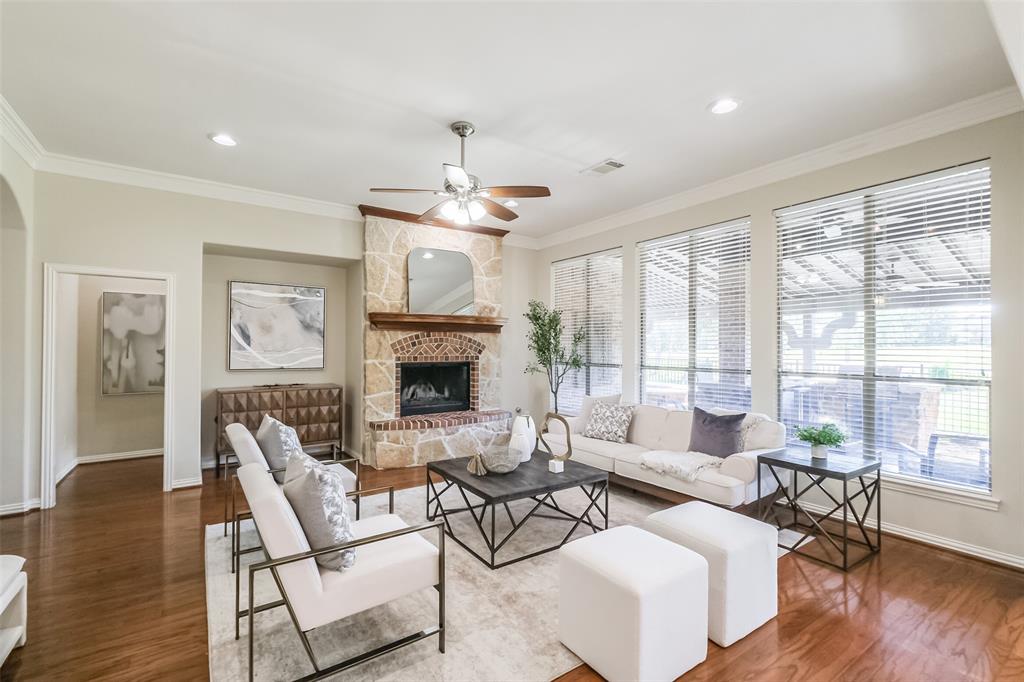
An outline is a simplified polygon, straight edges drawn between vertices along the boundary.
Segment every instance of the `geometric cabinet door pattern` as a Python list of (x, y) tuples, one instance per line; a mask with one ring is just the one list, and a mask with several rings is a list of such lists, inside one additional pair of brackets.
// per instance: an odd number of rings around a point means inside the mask
[(341, 445), (343, 436), (342, 416), (343, 388), (335, 384), (290, 384), (284, 385), (237, 387), (217, 390), (217, 412), (218, 434), (216, 451), (218, 456), (233, 453), (223, 428), (232, 423), (243, 423), (254, 435), (266, 413), (295, 429), (301, 444), (305, 446)]

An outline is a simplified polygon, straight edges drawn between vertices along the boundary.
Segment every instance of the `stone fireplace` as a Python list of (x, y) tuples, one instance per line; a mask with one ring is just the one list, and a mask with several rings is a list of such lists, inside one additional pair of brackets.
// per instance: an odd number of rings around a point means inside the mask
[(364, 462), (380, 468), (406, 467), (440, 459), (472, 455), (479, 449), (508, 440), (511, 416), (500, 404), (500, 333), (378, 329), (369, 323), (369, 313), (403, 313), (408, 310), (407, 261), (411, 249), (419, 247), (454, 250), (467, 254), (473, 269), (474, 304), (478, 315), (501, 316), (501, 238), (374, 216), (365, 217), (364, 262), (364, 372), (362, 409)]

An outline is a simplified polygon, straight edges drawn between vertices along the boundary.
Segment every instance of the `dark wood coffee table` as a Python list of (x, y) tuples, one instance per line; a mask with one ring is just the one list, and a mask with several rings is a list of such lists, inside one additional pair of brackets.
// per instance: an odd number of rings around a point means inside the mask
[[(530, 461), (521, 464), (512, 473), (475, 476), (467, 471), (468, 457), (432, 462), (427, 465), (427, 518), (432, 521), (439, 515), (443, 518), (447, 535), (491, 569), (495, 569), (555, 550), (564, 545), (582, 524), (597, 532), (608, 527), (608, 474), (603, 470), (571, 460), (565, 462), (564, 471), (558, 474), (549, 472), (548, 466), (551, 456), (541, 451), (535, 451)], [(573, 526), (559, 543), (518, 557), (498, 562), (495, 556), (531, 517), (571, 522)], [(466, 512), (470, 514), (489, 552), (489, 559), (481, 555), (456, 536), (449, 521), (451, 515)], [(579, 516), (559, 506), (553, 495), (574, 488), (580, 488), (590, 503)], [(499, 506), (503, 507), (512, 528), (499, 540), (495, 528), (495, 514)], [(452, 487), (459, 491), (465, 506), (445, 507), (440, 497)], [(528, 499), (535, 502), (529, 512), (517, 520), (508, 503)], [(591, 517), (593, 511), (601, 515), (596, 524)], [(480, 502), (471, 502), (467, 492), (479, 498)], [(489, 508), (490, 512), (489, 524), (485, 519)], [(435, 476), (441, 479), (435, 486)]]

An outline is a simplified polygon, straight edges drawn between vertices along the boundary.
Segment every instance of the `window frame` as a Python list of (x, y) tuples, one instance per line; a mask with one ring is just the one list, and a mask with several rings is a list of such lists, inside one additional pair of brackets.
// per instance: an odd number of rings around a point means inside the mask
[[(602, 256), (618, 256), (620, 265), (618, 298), (620, 303), (618, 312), (620, 331), (623, 323), (624, 281), (624, 249), (620, 246), (610, 248), (552, 261), (549, 267), (549, 280), (551, 307), (557, 309), (555, 302), (556, 267), (562, 264), (567, 264), (577, 261), (585, 262), (589, 271), (592, 259)], [(591, 294), (589, 275), (585, 278), (586, 288), (585, 294), (586, 302), (585, 308), (588, 316), (588, 327), (583, 349), (584, 363), (579, 371), (584, 379), (584, 397), (590, 396), (593, 383), (592, 369), (619, 369), (619, 392), (622, 393), (622, 375), (624, 363), (622, 359), (623, 339), (621, 332), (617, 340), (619, 347), (620, 363), (594, 362), (590, 361), (592, 336), (589, 327), (589, 317)], [(563, 404), (558, 413), (567, 416), (578, 416), (578, 411), (567, 411)], [(553, 394), (547, 386), (548, 408), (553, 410)], [(571, 336), (572, 330), (567, 328), (566, 332)]]
[[(702, 373), (727, 374), (747, 377), (747, 383), (752, 389), (751, 350), (751, 295), (752, 291), (751, 270), (753, 260), (752, 237), (752, 217), (748, 215), (680, 231), (635, 243), (635, 268), (637, 309), (637, 344), (636, 391), (640, 404), (645, 402), (645, 371), (672, 371), (686, 374), (687, 409), (692, 409), (696, 402), (698, 383), (697, 376)], [(687, 271), (689, 282), (687, 289), (687, 363), (685, 367), (650, 364), (645, 364), (646, 349), (645, 338), (645, 319), (646, 311), (643, 292), (643, 249), (685, 237), (695, 241), (703, 234), (746, 228), (746, 279), (744, 293), (745, 340), (744, 359), (745, 368), (741, 370), (732, 368), (709, 368), (699, 366), (697, 337), (699, 280), (695, 263), (700, 254), (700, 248), (690, 248), (688, 252), (689, 260)]]
[[(784, 354), (783, 305), (782, 268), (784, 247), (780, 213), (797, 208), (808, 210), (837, 203), (851, 198), (862, 197), (866, 216), (870, 210), (870, 198), (887, 190), (926, 181), (930, 178), (987, 168), (989, 175), (989, 193), (991, 194), (991, 159), (982, 159), (806, 202), (802, 202), (773, 210), (773, 217), (776, 230), (776, 387), (777, 413), (782, 417), (785, 378), (793, 377), (857, 381), (861, 387), (861, 424), (864, 457), (876, 457), (885, 463), (885, 445), (878, 440), (877, 388), (886, 383), (921, 384), (947, 386), (982, 387), (988, 391), (988, 405), (986, 433), (989, 451), (987, 488), (965, 483), (885, 470), (883, 487), (935, 499), (954, 501), (989, 510), (996, 510), (1001, 502), (993, 496), (992, 437), (992, 402), (991, 325), (989, 329), (989, 373), (987, 379), (970, 379), (915, 376), (900, 377), (879, 374), (877, 360), (881, 333), (877, 323), (878, 311), (885, 303), (877, 300), (874, 248), (879, 244), (871, 230), (864, 230), (864, 241), (857, 249), (864, 261), (862, 291), (863, 360), (864, 370), (859, 373), (785, 369)], [(993, 313), (991, 284), (988, 284), (989, 326)], [(787, 433), (787, 447), (800, 447), (792, 442), (792, 436)], [(990, 241), (992, 225), (989, 217), (988, 226)], [(911, 309), (926, 310), (926, 305)]]

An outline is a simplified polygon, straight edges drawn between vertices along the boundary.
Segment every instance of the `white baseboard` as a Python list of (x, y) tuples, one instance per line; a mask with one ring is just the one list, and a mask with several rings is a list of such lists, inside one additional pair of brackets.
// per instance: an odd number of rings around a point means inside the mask
[(200, 476), (181, 479), (177, 479), (172, 482), (172, 489), (186, 488), (190, 487), (201, 486), (203, 483), (201, 474)]
[[(957, 540), (882, 521), (882, 531), (888, 533), (963, 554), (972, 556), (1019, 569), (1024, 569), (1024, 557), (967, 543)], [(820, 514), (828, 512), (830, 508), (818, 504), (800, 501), (800, 505), (810, 511)], [(874, 529), (877, 525), (873, 516), (865, 520), (865, 526)]]
[(77, 463), (82, 464), (140, 458), (159, 456), (163, 456), (163, 449), (161, 448), (143, 450), (85, 455), (77, 456)]
[(73, 458), (63, 469), (57, 472), (55, 479), (55, 484), (58, 484), (77, 467), (78, 462), (77, 458)]
[(33, 498), (23, 502), (0, 505), (0, 516), (25, 513), (32, 510), (40, 508), (40, 498)]

